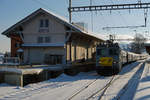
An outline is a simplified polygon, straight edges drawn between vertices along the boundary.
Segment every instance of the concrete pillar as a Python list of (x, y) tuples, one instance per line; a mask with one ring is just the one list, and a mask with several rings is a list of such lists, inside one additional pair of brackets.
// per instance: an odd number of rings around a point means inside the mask
[(23, 75), (21, 75), (20, 78), (20, 86), (23, 87), (24, 86)]
[(70, 61), (72, 61), (72, 44), (73, 43), (69, 42), (69, 49), (70, 57)]
[(75, 43), (74, 50), (74, 58), (75, 62), (76, 60), (77, 55), (75, 54), (77, 54), (76, 45)]

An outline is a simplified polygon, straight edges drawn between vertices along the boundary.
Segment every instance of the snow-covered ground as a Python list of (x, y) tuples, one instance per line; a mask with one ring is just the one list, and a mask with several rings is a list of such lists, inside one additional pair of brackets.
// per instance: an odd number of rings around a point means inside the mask
[(133, 99), (138, 100), (150, 100), (150, 61), (147, 62), (149, 63), (146, 63), (142, 76), (140, 80), (139, 85), (136, 91), (135, 98)]
[[(96, 100), (99, 98), (102, 93), (103, 92), (97, 92), (108, 84), (110, 80), (113, 76), (106, 77), (97, 75), (95, 71), (92, 72), (84, 73), (77, 74), (79, 75), (73, 77), (63, 74), (58, 77), (55, 79), (50, 79), (50, 80), (34, 84), (31, 84), (24, 87), (11, 86), (7, 84), (0, 84), (0, 100), (86, 100), (84, 99)], [(117, 99), (126, 100), (132, 100), (133, 98), (137, 100), (144, 100), (142, 99), (138, 99), (145, 95), (145, 99), (150, 99), (149, 93), (150, 91), (150, 89), (149, 89), (150, 85), (149, 79), (150, 75), (150, 70), (148, 66), (150, 66), (150, 64), (145, 63), (145, 67), (142, 60), (125, 66), (119, 74), (114, 77), (113, 81), (109, 87), (108, 87), (103, 96), (101, 99), (104, 100), (119, 100)], [(143, 92), (144, 89), (149, 91), (145, 91), (146, 93)]]
[[(121, 78), (117, 79), (118, 80), (114, 82), (108, 89), (103, 97), (103, 100), (132, 100), (134, 96), (134, 94), (136, 90), (138, 83), (139, 80), (144, 67), (143, 64), (144, 63), (140, 63), (139, 65), (135, 67), (134, 65), (129, 67), (131, 67), (131, 69), (127, 69), (127, 68), (128, 67), (124, 68), (124, 70), (118, 75), (116, 76), (119, 77)], [(128, 70), (127, 72), (126, 69)]]

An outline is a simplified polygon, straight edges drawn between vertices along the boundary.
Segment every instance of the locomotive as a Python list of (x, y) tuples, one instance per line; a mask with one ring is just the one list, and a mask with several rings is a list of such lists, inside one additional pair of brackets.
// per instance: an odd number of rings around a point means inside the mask
[(119, 46), (118, 43), (114, 43), (111, 41), (107, 41), (104, 43), (99, 43), (101, 44), (97, 45), (96, 52), (96, 69), (97, 73), (101, 75), (108, 74), (109, 76), (109, 74), (113, 75), (111, 74), (116, 74), (120, 72), (124, 64), (125, 64), (139, 60), (147, 58), (146, 57), (146, 55), (140, 54), (138, 54), (122, 50)]

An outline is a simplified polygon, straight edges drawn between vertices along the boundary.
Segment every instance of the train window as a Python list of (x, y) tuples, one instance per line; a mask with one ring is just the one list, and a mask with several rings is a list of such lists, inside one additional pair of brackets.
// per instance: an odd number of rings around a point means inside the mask
[(118, 54), (116, 49), (109, 49), (109, 55), (117, 55)]
[(97, 55), (101, 55), (101, 49), (97, 49)]
[(107, 50), (103, 49), (98, 49), (97, 51), (97, 55), (106, 55), (107, 54)]
[(118, 55), (118, 50), (114, 49), (114, 55)]
[(111, 48), (109, 51), (110, 56), (111, 55), (113, 55), (113, 50)]

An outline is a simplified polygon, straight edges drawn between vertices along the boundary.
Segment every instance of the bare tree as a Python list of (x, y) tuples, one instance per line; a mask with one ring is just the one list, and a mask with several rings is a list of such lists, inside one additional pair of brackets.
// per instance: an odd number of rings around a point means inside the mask
[(134, 42), (131, 43), (131, 51), (135, 53), (141, 54), (144, 49), (144, 43), (146, 42), (146, 38), (143, 38), (145, 37), (141, 34), (136, 34), (134, 38)]

